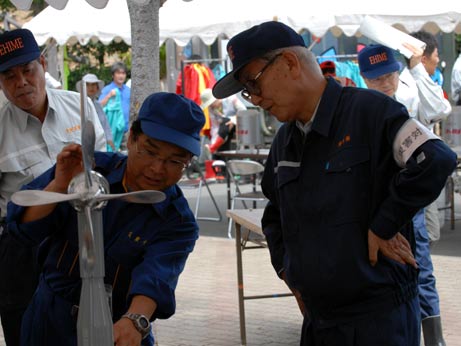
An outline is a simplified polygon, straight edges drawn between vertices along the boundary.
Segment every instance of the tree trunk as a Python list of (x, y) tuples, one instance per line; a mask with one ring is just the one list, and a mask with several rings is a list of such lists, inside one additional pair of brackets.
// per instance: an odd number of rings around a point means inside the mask
[(131, 23), (131, 45), (132, 49), (131, 90), (130, 123), (136, 119), (140, 106), (147, 96), (160, 90), (159, 41), (159, 9), (161, 0), (148, 0), (143, 4), (137, 4), (135, 1), (127, 0)]

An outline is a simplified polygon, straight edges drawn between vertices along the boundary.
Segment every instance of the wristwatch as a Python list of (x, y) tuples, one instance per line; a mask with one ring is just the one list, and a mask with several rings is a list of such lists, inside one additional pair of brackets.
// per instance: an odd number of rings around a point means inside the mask
[(135, 328), (141, 333), (142, 339), (146, 338), (149, 334), (151, 330), (151, 326), (149, 321), (147, 317), (141, 314), (131, 313), (126, 313), (121, 317), (123, 318), (127, 318), (131, 320)]

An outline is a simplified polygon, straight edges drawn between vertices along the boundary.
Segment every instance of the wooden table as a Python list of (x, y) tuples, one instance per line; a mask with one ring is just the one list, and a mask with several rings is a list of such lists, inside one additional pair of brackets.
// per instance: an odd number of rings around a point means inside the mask
[[(267, 246), (261, 226), (261, 221), (264, 209), (235, 209), (233, 210), (227, 210), (226, 215), (234, 221), (236, 229), (235, 237), (237, 264), (238, 297), (239, 307), (240, 332), (241, 336), (241, 344), (246, 346), (246, 332), (245, 317), (244, 300), (255, 299), (274, 298), (292, 296), (292, 293), (287, 293), (264, 295), (245, 296), (244, 291), (242, 259), (242, 251), (246, 249), (267, 248)], [(248, 237), (242, 238), (242, 227), (249, 231)], [(249, 237), (251, 233), (261, 236), (259, 240), (254, 240)], [(248, 246), (246, 242), (250, 242), (257, 245)]]

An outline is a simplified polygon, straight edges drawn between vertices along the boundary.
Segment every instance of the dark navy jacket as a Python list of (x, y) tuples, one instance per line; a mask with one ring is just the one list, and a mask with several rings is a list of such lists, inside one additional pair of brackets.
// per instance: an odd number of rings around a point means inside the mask
[[(179, 276), (183, 269), (189, 253), (193, 250), (198, 234), (198, 226), (185, 198), (178, 186), (175, 185), (162, 192), (166, 193), (166, 200), (154, 205), (129, 203), (121, 200), (111, 200), (103, 210), (105, 265), (105, 283), (113, 286), (113, 318), (116, 322), (127, 309), (133, 295), (145, 295), (155, 300), (158, 305), (153, 318), (168, 318), (175, 313), (175, 290)], [(38, 288), (43, 289), (42, 296), (39, 291), (34, 297), (31, 304), (52, 292), (61, 300), (68, 303), (68, 310), (61, 308), (65, 303), (60, 303), (59, 311), (53, 314), (62, 314), (60, 323), (70, 318), (70, 307), (79, 303), (81, 285), (78, 252), (77, 214), (69, 203), (60, 203), (50, 215), (40, 220), (24, 224), (16, 223), (20, 218), (24, 208), (10, 203), (8, 211), (9, 230), (14, 236), (27, 243), (38, 244), (44, 241), (40, 248), (39, 256), (43, 262), (42, 284)], [(103, 174), (109, 182), (111, 193), (124, 193), (122, 182), (126, 166), (126, 157), (116, 154), (96, 153), (96, 170)], [(43, 189), (54, 176), (54, 167), (25, 187), (27, 189)], [(40, 333), (40, 328), (30, 328), (28, 334)], [(43, 316), (35, 316), (35, 320), (50, 321)], [(52, 330), (59, 329), (56, 324)], [(44, 311), (51, 315), (53, 311)]]
[[(440, 140), (429, 140), (419, 147), (402, 170), (393, 159), (393, 141), (399, 129), (409, 118), (406, 108), (383, 94), (359, 88), (344, 88), (330, 79), (317, 109), (311, 132), (304, 139), (294, 123), (284, 124), (276, 135), (267, 161), (262, 183), (263, 191), (270, 201), (266, 208), (262, 222), (275, 270), (279, 273), (284, 271), (290, 285), (300, 291), (310, 311), (325, 320), (349, 320), (387, 307), (390, 302), (398, 304), (415, 296), (417, 271), (410, 266), (402, 265), (381, 256), (377, 265), (373, 268), (368, 261), (367, 229), (387, 240), (400, 231), (414, 245), (411, 223), (412, 216), (420, 209), (436, 199), (456, 164), (456, 155)], [(425, 159), (417, 165), (415, 157), (420, 158), (423, 151)]]

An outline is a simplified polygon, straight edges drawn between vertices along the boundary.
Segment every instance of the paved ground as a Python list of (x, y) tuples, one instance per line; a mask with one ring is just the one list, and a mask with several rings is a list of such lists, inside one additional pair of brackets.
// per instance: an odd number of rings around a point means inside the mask
[[(240, 346), (240, 337), (237, 288), (235, 242), (226, 238), (228, 225), (224, 220), (220, 222), (200, 221), (202, 235), (189, 259), (177, 289), (177, 314), (170, 319), (156, 322), (154, 329), (159, 346)], [(450, 230), (448, 221), (442, 231), (442, 240), (433, 248), (433, 259), (441, 303), (444, 333), (448, 346), (461, 346), (461, 221), (457, 221), (455, 230)], [(301, 322), (301, 316), (293, 297), (252, 300), (245, 301), (247, 336), (248, 345), (287, 346), (298, 345)], [(245, 293), (249, 295), (281, 293), (287, 292), (286, 287), (276, 278), (270, 265), (267, 250), (247, 250), (243, 254)], [(210, 186), (223, 214), (226, 208), (225, 184), (216, 184)], [(199, 216), (213, 216), (212, 206), (204, 189), (202, 207)], [(191, 206), (194, 205), (195, 190), (186, 190), (186, 195), (190, 197)], [(457, 198), (457, 210), (461, 210), (461, 202)], [(0, 333), (0, 346), (5, 345)], [(456, 216), (461, 219), (461, 215)]]

